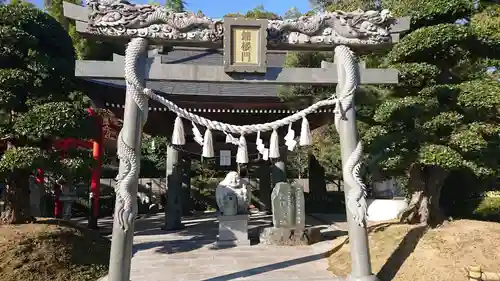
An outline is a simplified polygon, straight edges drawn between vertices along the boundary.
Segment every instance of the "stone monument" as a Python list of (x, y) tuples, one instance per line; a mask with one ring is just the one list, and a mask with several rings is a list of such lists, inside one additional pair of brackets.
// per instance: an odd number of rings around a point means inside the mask
[(231, 171), (226, 176), (220, 183), (216, 189), (216, 201), (220, 212), (219, 221), (219, 233), (217, 241), (217, 246), (229, 246), (250, 245), (248, 237), (248, 219), (249, 221), (248, 207), (250, 203), (251, 196), (250, 191), (241, 180), (239, 175), (236, 171)]
[(272, 192), (271, 197), (273, 217), (273, 227), (264, 228), (260, 236), (260, 242), (264, 244), (277, 245), (306, 245), (314, 243), (318, 241), (320, 236), (319, 229), (315, 228), (306, 228), (305, 221), (305, 206), (304, 191), (302, 186), (297, 184), (291, 185), (285, 182), (278, 182), (275, 186)]

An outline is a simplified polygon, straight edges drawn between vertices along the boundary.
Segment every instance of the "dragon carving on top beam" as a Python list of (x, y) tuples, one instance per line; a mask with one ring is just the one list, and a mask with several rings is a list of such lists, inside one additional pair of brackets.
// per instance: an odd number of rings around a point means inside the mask
[[(129, 37), (142, 37), (161, 40), (221, 43), (224, 35), (223, 19), (211, 19), (203, 15), (190, 12), (176, 12), (165, 7), (154, 5), (132, 4), (126, 1), (106, 0), (88, 0), (87, 5), (90, 10), (87, 32), (99, 35)], [(391, 42), (390, 26), (394, 24), (394, 19), (388, 10), (374, 11), (366, 11), (359, 10), (352, 12), (335, 11), (308, 16), (303, 16), (296, 19), (268, 20), (268, 45), (273, 46), (291, 44), (291, 45), (308, 44), (334, 45), (338, 44), (355, 45), (370, 45)]]

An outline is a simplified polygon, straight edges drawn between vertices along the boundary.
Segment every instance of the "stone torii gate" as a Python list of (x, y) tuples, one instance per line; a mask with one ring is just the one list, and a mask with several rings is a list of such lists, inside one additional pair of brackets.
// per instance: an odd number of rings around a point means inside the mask
[[(359, 53), (385, 47), (398, 41), (400, 32), (409, 29), (409, 18), (394, 19), (387, 10), (377, 11), (331, 12), (286, 20), (257, 20), (226, 18), (220, 21), (189, 12), (177, 13), (164, 7), (149, 5), (135, 5), (124, 1), (100, 0), (89, 0), (86, 8), (64, 2), (64, 16), (76, 20), (77, 31), (84, 35), (103, 40), (120, 40), (128, 44), (124, 63), (102, 62), (96, 67), (96, 62), (79, 61), (76, 66), (77, 76), (92, 77), (125, 77), (127, 87), (123, 125), (118, 141), (118, 151), (120, 162), (108, 281), (128, 281), (130, 277), (134, 224), (137, 211), (136, 197), (138, 186), (140, 148), (142, 128), (147, 119), (148, 107), (148, 98), (156, 100), (181, 117), (203, 126), (210, 130), (218, 130), (230, 134), (247, 134), (270, 131), (299, 120), (320, 107), (330, 105), (336, 105), (335, 124), (340, 136), (347, 218), (352, 260), (352, 271), (346, 280), (359, 281), (377, 280), (371, 268), (366, 227), (366, 189), (359, 177), (360, 158), (362, 147), (357, 134), (353, 96), (359, 83), (397, 83), (397, 71), (393, 69), (368, 69), (359, 66), (349, 48)], [(145, 79), (156, 80), (235, 83), (288, 84), (337, 84), (337, 95), (317, 103), (284, 119), (264, 124), (236, 126), (206, 119), (180, 108), (164, 97), (158, 96), (145, 86)], [(224, 48), (224, 66), (187, 65), (183, 64), (162, 64), (155, 60), (147, 59), (146, 52), (148, 44), (175, 46), (191, 46), (211, 48)], [(266, 65), (266, 49), (297, 51), (335, 51), (335, 63), (322, 62), (322, 68), (271, 68)]]

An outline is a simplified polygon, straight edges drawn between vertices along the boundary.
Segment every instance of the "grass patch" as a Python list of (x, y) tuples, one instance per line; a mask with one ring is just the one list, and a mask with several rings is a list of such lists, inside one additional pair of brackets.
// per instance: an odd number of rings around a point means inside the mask
[[(393, 280), (398, 281), (449, 281), (466, 280), (466, 274), (463, 268), (472, 265), (480, 265), (487, 271), (498, 271), (500, 264), (500, 223), (466, 220), (457, 220), (449, 223), (440, 228), (428, 230), (424, 227), (395, 224), (383, 227), (375, 228), (369, 234), (370, 251), (373, 269), (381, 281)], [(339, 237), (334, 242), (333, 249), (328, 256), (329, 268), (335, 275), (346, 276), (351, 271), (351, 261), (348, 243), (345, 243), (347, 237)]]
[(110, 241), (93, 231), (79, 227), (71, 223), (57, 220), (41, 220), (36, 223), (31, 224), (0, 226), (0, 280), (5, 281), (94, 281), (107, 274), (110, 248)]

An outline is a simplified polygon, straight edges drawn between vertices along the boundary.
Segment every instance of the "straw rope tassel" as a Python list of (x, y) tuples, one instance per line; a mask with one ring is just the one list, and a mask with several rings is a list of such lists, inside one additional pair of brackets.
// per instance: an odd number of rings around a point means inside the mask
[(247, 143), (245, 138), (243, 134), (242, 134), (239, 139), (239, 143), (236, 158), (236, 162), (240, 164), (244, 164), (249, 162), (248, 152), (247, 147)]
[(301, 146), (305, 146), (312, 145), (312, 135), (310, 130), (310, 126), (308, 121), (306, 117), (303, 117), (302, 120), (301, 127), (301, 131), (299, 145)]
[(172, 137), (172, 144), (175, 145), (185, 145), (186, 141), (185, 140), (185, 136), (183, 122), (180, 116), (177, 116), (174, 123), (174, 127)]
[(277, 132), (276, 129), (274, 129), (271, 135), (270, 141), (269, 154), (269, 158), (273, 158), (275, 159), (280, 157), (279, 144), (279, 137)]
[(204, 139), (202, 152), (202, 156), (205, 158), (212, 158), (215, 156), (214, 151), (213, 144), (213, 140), (211, 130), (207, 128), (204, 135)]

